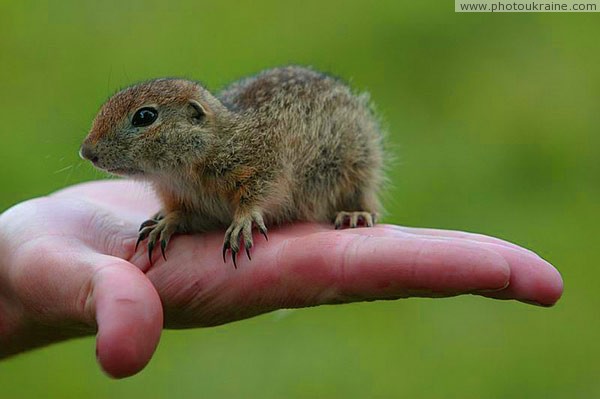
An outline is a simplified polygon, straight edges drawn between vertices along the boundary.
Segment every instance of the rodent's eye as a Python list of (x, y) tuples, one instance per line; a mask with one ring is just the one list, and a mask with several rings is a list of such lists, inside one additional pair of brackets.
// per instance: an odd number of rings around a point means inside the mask
[(131, 122), (134, 127), (142, 127), (151, 125), (158, 117), (158, 112), (155, 108), (151, 107), (144, 107), (137, 110), (134, 114)]

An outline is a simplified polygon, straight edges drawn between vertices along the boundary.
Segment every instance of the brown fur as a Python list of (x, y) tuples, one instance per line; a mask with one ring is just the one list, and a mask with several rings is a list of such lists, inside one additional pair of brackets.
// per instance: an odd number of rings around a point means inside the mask
[[(371, 113), (367, 94), (356, 95), (339, 80), (306, 68), (292, 66), (272, 69), (234, 83), (215, 97), (196, 82), (179, 79), (156, 79), (127, 88), (113, 96), (102, 106), (82, 147), (82, 154), (89, 158), (96, 157), (96, 167), (115, 173), (151, 181), (163, 205), (161, 215), (175, 214), (168, 218), (170, 226), (157, 229), (178, 232), (200, 232), (229, 226), (234, 233), (236, 225), (260, 224), (261, 217), (269, 224), (299, 220), (332, 222), (340, 211), (377, 213), (380, 209), (377, 194), (382, 182), (382, 137), (376, 118)], [(158, 109), (158, 118), (151, 126), (135, 128), (130, 123), (135, 111), (147, 105)], [(194, 100), (206, 113), (200, 120), (194, 119)], [(150, 229), (149, 236), (168, 240), (167, 233)], [(235, 236), (230, 248), (237, 251), (239, 238)]]

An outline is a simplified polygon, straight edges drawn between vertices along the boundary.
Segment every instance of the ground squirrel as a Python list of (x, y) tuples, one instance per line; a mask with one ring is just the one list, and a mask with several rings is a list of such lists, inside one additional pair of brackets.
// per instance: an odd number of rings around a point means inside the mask
[(127, 88), (114, 95), (102, 106), (80, 150), (80, 155), (105, 172), (150, 181), (162, 203), (162, 210), (140, 226), (138, 243), (147, 238), (150, 263), (155, 245), (159, 241), (163, 257), (169, 240), (174, 233), (191, 233), (226, 228), (222, 258), (230, 250), (236, 267), (236, 257), (243, 242), (248, 258), (253, 244), (252, 229), (253, 223), (267, 239), (267, 226), (297, 220), (335, 223), (336, 229), (347, 223), (350, 227), (373, 225), (380, 206), (376, 195), (382, 182), (382, 133), (370, 107), (368, 94), (356, 95), (338, 79), (304, 67), (291, 66), (271, 69), (233, 83), (215, 96), (197, 82), (172, 78), (150, 80)]

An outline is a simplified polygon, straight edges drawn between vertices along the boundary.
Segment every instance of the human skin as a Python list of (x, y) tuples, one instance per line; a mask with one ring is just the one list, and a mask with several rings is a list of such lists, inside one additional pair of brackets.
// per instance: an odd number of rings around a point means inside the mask
[(240, 256), (237, 269), (221, 259), (222, 232), (174, 236), (165, 262), (157, 251), (151, 266), (145, 248), (135, 248), (139, 223), (159, 209), (159, 203), (147, 186), (133, 181), (114, 180), (94, 182), (73, 186), (48, 196), (23, 202), (0, 215), (0, 358), (75, 337), (96, 334), (96, 354), (101, 367), (110, 377), (121, 378), (136, 374), (148, 363), (158, 343), (162, 328), (189, 328), (219, 325), (279, 309), (415, 296), (438, 297), (473, 294), (500, 299), (512, 299), (543, 306), (552, 306), (561, 296), (563, 286), (561, 276), (554, 267), (531, 251), (492, 237), (462, 232), (380, 225), (370, 228), (335, 230), (329, 225), (301, 223), (269, 229), (269, 242), (256, 238), (251, 261)]

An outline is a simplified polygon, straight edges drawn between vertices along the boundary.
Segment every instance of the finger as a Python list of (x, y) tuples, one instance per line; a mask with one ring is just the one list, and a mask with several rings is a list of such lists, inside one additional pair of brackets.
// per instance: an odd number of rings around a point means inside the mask
[[(490, 243), (509, 247), (536, 255), (534, 252), (510, 242), (497, 238), (481, 234), (450, 230), (425, 228), (407, 227), (403, 226), (379, 224), (373, 227), (343, 230), (344, 234), (351, 234), (375, 236), (391, 236), (395, 237), (420, 236), (425, 238), (454, 239), (458, 238), (478, 243)], [(291, 225), (287, 225), (278, 229), (279, 232), (290, 237), (298, 237), (319, 232), (325, 232), (333, 230), (332, 226), (327, 224), (307, 223), (298, 222)]]
[[(511, 272), (510, 284), (504, 290), (492, 293), (480, 292), (484, 296), (499, 299), (514, 299), (524, 302), (544, 306), (552, 306), (560, 299), (563, 289), (563, 282), (559, 272), (549, 263), (533, 252), (526, 249), (499, 239), (482, 235), (462, 232), (430, 229), (408, 228), (393, 226), (383, 226), (385, 227), (360, 231), (360, 235), (367, 235), (376, 237), (393, 236), (400, 238), (421, 237), (432, 240), (455, 241), (469, 242), (499, 254), (508, 262)], [(356, 234), (358, 230), (347, 230), (346, 234)]]
[[(400, 240), (389, 237), (370, 238), (366, 236), (347, 245), (344, 239), (336, 245), (340, 246), (348, 245), (344, 251), (347, 259), (335, 260), (340, 258), (339, 252), (329, 250), (325, 251), (330, 259), (321, 259), (336, 268), (344, 270), (346, 282), (341, 291), (349, 296), (367, 294), (371, 300), (386, 296), (388, 289), (392, 297), (398, 292), (405, 288), (410, 295), (448, 295), (471, 292), (498, 299), (515, 299), (544, 306), (551, 306), (562, 296), (563, 282), (559, 272), (549, 263), (537, 256), (521, 249), (490, 242), (473, 243), (471, 239), (449, 239), (440, 241), (432, 239), (406, 239)], [(293, 245), (305, 249), (304, 254), (317, 254), (319, 244), (311, 249), (310, 244), (303, 240)], [(298, 259), (299, 253), (288, 250), (282, 258), (295, 261), (303, 268), (302, 259)], [(502, 282), (506, 287), (498, 291), (502, 267), (508, 266), (509, 280)], [(386, 284), (386, 278), (392, 281), (402, 281), (403, 286), (396, 286), (392, 283)], [(320, 262), (307, 259), (306, 262), (318, 266)]]
[(49, 326), (57, 338), (81, 335), (85, 331), (97, 331), (97, 358), (106, 373), (116, 378), (132, 375), (141, 370), (150, 359), (158, 342), (162, 325), (162, 307), (155, 289), (141, 271), (127, 262), (113, 257), (86, 252), (74, 243), (70, 247), (72, 251), (65, 254), (60, 248), (66, 243), (59, 239), (54, 242), (48, 238), (44, 243), (36, 243), (37, 252), (30, 250), (25, 246), (21, 246), (22, 251), (13, 264), (21, 266), (10, 271), (12, 288), (17, 294), (29, 319), (40, 325)]
[[(362, 300), (388, 299), (412, 296), (450, 296), (471, 292), (500, 290), (507, 286), (510, 276), (509, 266), (505, 259), (494, 251), (466, 241), (458, 240), (438, 240), (432, 239), (358, 236), (349, 234), (338, 234), (333, 241), (330, 233), (320, 233), (311, 236), (294, 240), (286, 245), (280, 253), (280, 259), (285, 259), (286, 263), (280, 265), (281, 273), (289, 273), (299, 285), (315, 287), (320, 293), (314, 298), (325, 303)], [(295, 250), (303, 247), (303, 252)]]
[(98, 270), (94, 275), (92, 286), (93, 290), (91, 301), (93, 306), (98, 327), (97, 340), (97, 358), (105, 372), (111, 376), (117, 378), (127, 377), (136, 373), (143, 369), (150, 359), (154, 352), (158, 343), (163, 324), (162, 307), (158, 295), (150, 282), (139, 269), (123, 261), (119, 261)]
[(248, 317), (280, 308), (313, 306), (322, 304), (418, 296), (450, 296), (465, 293), (503, 289), (509, 283), (510, 272), (507, 262), (497, 253), (470, 242), (415, 239), (401, 239), (394, 237), (371, 237), (341, 232), (325, 232), (290, 238), (275, 231), (268, 246), (258, 246), (252, 261), (243, 260), (237, 270), (223, 267), (217, 250), (219, 238), (215, 233), (202, 238), (181, 235), (178, 240), (174, 240), (172, 249), (176, 255), (169, 260), (174, 267), (162, 262), (156, 264), (146, 273), (157, 288), (165, 306), (166, 324), (171, 327), (187, 327), (201, 325), (214, 325)]
[[(510, 266), (511, 271), (510, 284), (503, 290), (496, 292), (480, 293), (487, 297), (499, 299), (516, 299), (528, 303), (543, 306), (552, 306), (559, 300), (563, 292), (563, 281), (559, 272), (549, 263), (536, 255), (527, 253), (511, 248), (496, 245), (494, 250), (507, 260)], [(486, 244), (491, 248), (495, 244)]]
[[(562, 291), (560, 276), (551, 265), (526, 251), (488, 242), (475, 241), (470, 239), (415, 235), (386, 228), (377, 228), (334, 231), (324, 226), (304, 223), (272, 230), (272, 237), (268, 244), (257, 245), (252, 262), (244, 260), (237, 271), (222, 267), (222, 261), (217, 260), (221, 234), (184, 235), (173, 241), (171, 249), (174, 254), (169, 263), (154, 264), (147, 276), (153, 281), (163, 300), (167, 325), (173, 327), (188, 327), (198, 325), (214, 325), (255, 315), (283, 307), (299, 307), (330, 303), (397, 298), (411, 296), (447, 296), (470, 293), (549, 305), (556, 301)], [(135, 255), (131, 261), (147, 271), (145, 257)]]
[(384, 231), (388, 233), (405, 234), (416, 235), (424, 237), (448, 239), (458, 239), (469, 240), (475, 242), (496, 244), (527, 252), (536, 255), (534, 252), (510, 242), (497, 238), (481, 234), (459, 231), (439, 229), (423, 228), (411, 227), (392, 225), (378, 225), (368, 231), (362, 230), (357, 230), (353, 233), (364, 234), (370, 234), (371, 231)]

